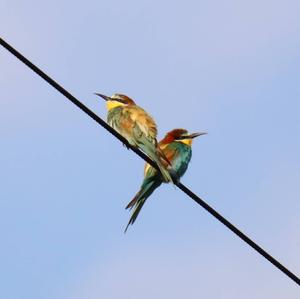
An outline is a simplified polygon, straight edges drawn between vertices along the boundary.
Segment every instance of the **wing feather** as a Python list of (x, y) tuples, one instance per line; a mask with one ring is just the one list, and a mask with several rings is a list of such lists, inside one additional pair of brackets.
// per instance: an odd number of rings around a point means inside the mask
[(128, 112), (128, 116), (134, 124), (135, 127), (138, 127), (141, 132), (149, 139), (154, 141), (156, 138), (157, 134), (157, 130), (155, 122), (153, 119), (145, 110), (138, 106), (129, 106), (125, 108), (124, 109), (124, 113)]

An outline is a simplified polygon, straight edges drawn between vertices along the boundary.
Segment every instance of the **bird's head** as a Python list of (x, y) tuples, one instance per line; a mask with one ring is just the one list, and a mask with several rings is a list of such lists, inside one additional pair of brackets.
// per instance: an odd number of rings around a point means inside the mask
[(103, 98), (106, 102), (106, 106), (108, 110), (108, 111), (116, 107), (121, 106), (135, 105), (135, 103), (132, 99), (125, 95), (116, 93), (117, 94), (113, 94), (111, 97), (98, 93), (94, 93), (97, 95)]
[(188, 133), (188, 131), (184, 129), (173, 129), (173, 130), (168, 132), (165, 136), (163, 140), (160, 142), (168, 144), (175, 141), (183, 143), (187, 145), (191, 146), (192, 144), (193, 139), (199, 136), (207, 134), (206, 132)]

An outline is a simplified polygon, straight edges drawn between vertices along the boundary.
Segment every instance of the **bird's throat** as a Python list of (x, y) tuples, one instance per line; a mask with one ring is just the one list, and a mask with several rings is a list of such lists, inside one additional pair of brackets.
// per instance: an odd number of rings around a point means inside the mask
[(106, 104), (107, 110), (109, 111), (115, 108), (120, 106), (124, 106), (124, 104), (118, 101), (107, 101)]
[(189, 139), (183, 139), (178, 141), (189, 146), (193, 145), (192, 144), (192, 139), (191, 138)]

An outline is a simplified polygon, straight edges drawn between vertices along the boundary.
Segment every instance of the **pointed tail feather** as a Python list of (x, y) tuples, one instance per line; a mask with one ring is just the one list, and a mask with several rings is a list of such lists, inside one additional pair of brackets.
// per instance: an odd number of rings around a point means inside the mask
[(135, 208), (126, 227), (124, 232), (126, 233), (129, 226), (129, 225), (133, 225), (138, 216), (138, 215), (144, 204), (146, 200), (147, 199), (142, 199)]
[(144, 191), (143, 187), (141, 187), (140, 191), (136, 194), (134, 198), (129, 202), (125, 208), (126, 209), (130, 209), (130, 210), (134, 207), (136, 203), (143, 193)]
[(131, 209), (135, 208), (134, 209), (127, 225), (125, 229), (125, 233), (127, 231), (128, 227), (134, 223), (138, 216), (144, 204), (149, 196), (153, 193), (155, 189), (161, 185), (162, 181), (157, 177), (152, 177), (148, 179), (145, 179), (140, 190), (136, 195), (129, 203), (126, 207), (126, 209), (130, 208)]

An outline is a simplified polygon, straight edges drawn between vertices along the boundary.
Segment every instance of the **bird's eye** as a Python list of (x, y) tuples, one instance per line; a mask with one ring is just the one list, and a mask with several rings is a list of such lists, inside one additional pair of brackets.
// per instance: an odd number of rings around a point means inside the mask
[(186, 139), (188, 137), (185, 135), (180, 136), (178, 139), (181, 140)]
[(113, 98), (114, 101), (118, 102), (123, 103), (123, 99), (119, 98)]

